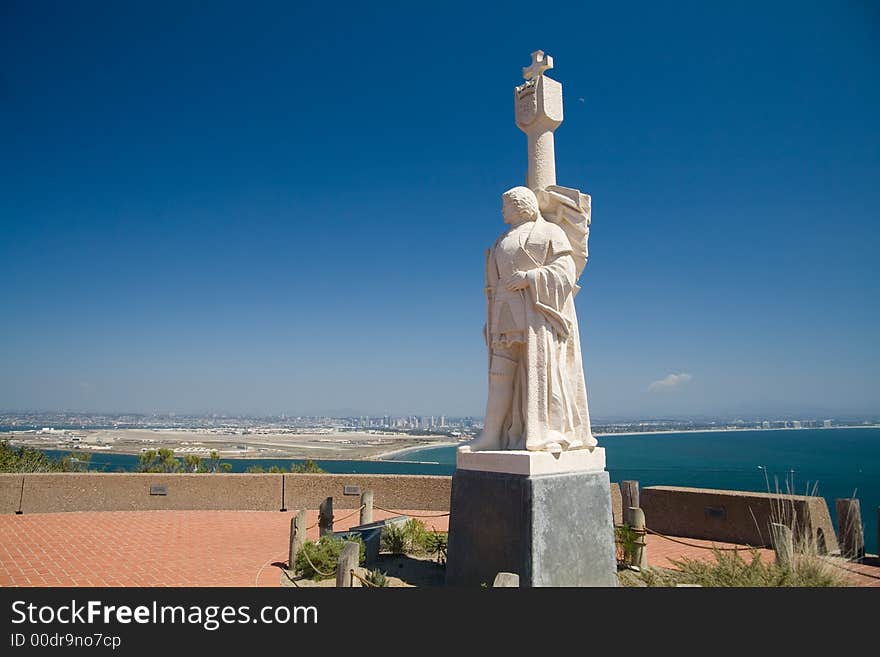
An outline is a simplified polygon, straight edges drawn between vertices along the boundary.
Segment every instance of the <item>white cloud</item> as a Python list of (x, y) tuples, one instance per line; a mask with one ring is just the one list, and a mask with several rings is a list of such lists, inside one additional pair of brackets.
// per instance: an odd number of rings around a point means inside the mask
[(668, 375), (664, 378), (653, 382), (648, 386), (648, 391), (653, 392), (666, 391), (679, 388), (690, 381), (693, 378), (691, 374), (683, 372), (676, 374), (673, 373)]

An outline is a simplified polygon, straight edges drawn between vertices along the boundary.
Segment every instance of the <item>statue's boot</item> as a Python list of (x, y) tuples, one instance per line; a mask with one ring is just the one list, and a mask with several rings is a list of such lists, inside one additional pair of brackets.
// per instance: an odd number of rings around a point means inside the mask
[(487, 404), (484, 422), (484, 428), (479, 437), (466, 444), (470, 451), (501, 450), (501, 434), (512, 403), (514, 384), (514, 378), (518, 362), (510, 358), (497, 354), (492, 354), (492, 366), (489, 373), (489, 386)]
[(587, 448), (591, 449), (597, 445), (597, 441), (591, 434), (585, 439), (576, 438), (569, 441), (562, 433), (554, 431), (549, 431), (543, 440), (527, 440), (526, 449), (530, 451), (546, 451), (557, 454), (563, 451), (568, 451)]
[(596, 446), (598, 442), (596, 438), (590, 434), (586, 439), (582, 440), (580, 439), (576, 439), (570, 442), (566, 449), (569, 450), (582, 449), (586, 448), (591, 449)]
[(563, 450), (563, 445), (567, 446), (568, 442), (563, 434), (552, 430), (548, 430), (545, 435), (539, 437), (535, 436), (529, 436), (526, 440), (526, 450), (531, 451), (547, 451), (558, 454)]

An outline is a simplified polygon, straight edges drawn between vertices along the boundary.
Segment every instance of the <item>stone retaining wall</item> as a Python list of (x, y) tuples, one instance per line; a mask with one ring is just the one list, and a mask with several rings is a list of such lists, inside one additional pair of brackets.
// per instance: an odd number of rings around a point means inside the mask
[[(451, 476), (351, 474), (284, 474), (284, 489), (285, 509), (315, 509), (328, 495), (333, 497), (334, 509), (354, 509), (360, 506), (360, 490), (372, 490), (374, 494), (374, 504), (393, 510), (403, 509), (449, 511), (451, 491)], [(358, 489), (345, 494), (346, 487)]]
[[(354, 509), (359, 506), (361, 490), (373, 489), (376, 505), (391, 509), (450, 510), (451, 476), (351, 474), (165, 474), (129, 473), (30, 473), (25, 474), (0, 474), (0, 513), (49, 513), (79, 511), (163, 510), (252, 510), (269, 511), (315, 509), (328, 496), (334, 497), (334, 509)], [(818, 497), (773, 495), (765, 493), (658, 486), (641, 488), (640, 500), (649, 528), (664, 534), (769, 547), (769, 524), (779, 506), (778, 501), (796, 517), (797, 527), (809, 531), (811, 537), (824, 542), (829, 553), (839, 548), (825, 499)], [(611, 483), (612, 510), (615, 524), (622, 523), (620, 485)]]
[(22, 494), (22, 485), (25, 475), (19, 474), (0, 474), (0, 513), (6, 514), (13, 513), (19, 511)]
[(800, 540), (807, 536), (815, 540), (820, 549), (823, 543), (827, 552), (838, 551), (838, 543), (825, 498), (820, 497), (665, 486), (653, 486), (640, 489), (640, 504), (645, 513), (647, 527), (663, 534), (766, 547), (771, 547), (770, 523), (783, 516), (787, 524), (794, 519), (795, 539)]
[(78, 511), (207, 510), (279, 510), (282, 505), (282, 475), (191, 474), (66, 473), (25, 474), (20, 509), (22, 513), (48, 513)]
[(0, 474), (0, 513), (49, 513), (79, 511), (195, 510), (247, 510), (278, 511), (282, 509), (316, 508), (328, 496), (334, 497), (334, 508), (358, 508), (359, 492), (345, 496), (345, 487), (374, 490), (376, 504), (392, 509), (416, 509), (448, 511), (451, 488), (451, 477), (406, 475), (279, 474), (176, 474), (120, 473), (29, 473), (25, 474)]

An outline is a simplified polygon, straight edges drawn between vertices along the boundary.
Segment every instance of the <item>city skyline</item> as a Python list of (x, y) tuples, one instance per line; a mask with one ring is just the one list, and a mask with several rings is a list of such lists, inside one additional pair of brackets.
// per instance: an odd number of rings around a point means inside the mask
[[(358, 413), (347, 411), (318, 413), (238, 414), (216, 412), (208, 413), (181, 413), (87, 412), (72, 410), (38, 411), (0, 409), (0, 427), (88, 426), (131, 425), (158, 426), (178, 424), (185, 426), (245, 425), (267, 423), (271, 425), (310, 427), (333, 425), (380, 427), (404, 426), (409, 429), (472, 426), (479, 426), (483, 418), (478, 415), (459, 416), (442, 414), (426, 414)], [(705, 426), (716, 425), (753, 425), (758, 428), (781, 424), (791, 428), (873, 425), (880, 425), (880, 414), (858, 414), (829, 416), (820, 414), (769, 414), (669, 416), (613, 416), (593, 418), (595, 426), (650, 424), (691, 425)]]
[(17, 63), (0, 71), (0, 222), (3, 227), (0, 342), (0, 409), (277, 414), (342, 410), (480, 417), (485, 400), (483, 253), (501, 228), (500, 193), (525, 181), (525, 139), (513, 123), (512, 90), (538, 47), (554, 57), (554, 74), (565, 84), (565, 122), (556, 134), (558, 181), (593, 195), (590, 254), (576, 302), (591, 415), (597, 418), (713, 416), (868, 416), (880, 412), (880, 375), (877, 247), (880, 48), (874, 38), (876, 11), (863, 4), (792, 3), (681, 7), (582, 5), (523, 23), (524, 2), (501, 13), (453, 3), (439, 7), (307, 7), (267, 2), (247, 10), (220, 2), (204, 8), (57, 6), (51, 16), (29, 3), (11, 3), (0, 27), (2, 61)]

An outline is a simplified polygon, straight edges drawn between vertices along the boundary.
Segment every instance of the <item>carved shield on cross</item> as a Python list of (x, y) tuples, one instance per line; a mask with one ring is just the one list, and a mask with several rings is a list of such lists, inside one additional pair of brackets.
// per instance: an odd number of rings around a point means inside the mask
[(515, 88), (515, 117), (517, 125), (525, 126), (535, 120), (538, 108), (537, 103), (536, 85), (532, 81)]

